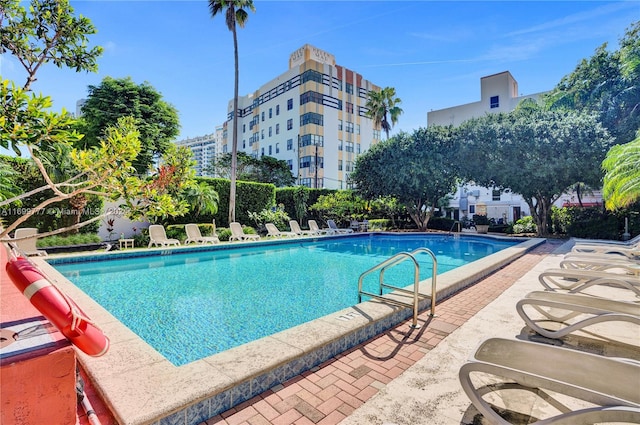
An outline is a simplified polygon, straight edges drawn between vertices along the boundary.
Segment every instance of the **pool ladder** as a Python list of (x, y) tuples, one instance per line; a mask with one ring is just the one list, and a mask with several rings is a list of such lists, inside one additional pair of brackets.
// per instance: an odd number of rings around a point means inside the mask
[[(435, 317), (436, 292), (437, 260), (435, 254), (430, 250), (426, 248), (419, 248), (411, 252), (401, 252), (396, 254), (384, 261), (364, 272), (360, 275), (358, 283), (358, 302), (362, 302), (363, 295), (395, 304), (412, 308), (413, 314), (412, 328), (419, 328), (417, 321), (418, 316), (419, 300), (428, 296), (419, 293), (420, 273), (420, 267), (415, 254), (424, 253), (431, 255), (433, 263), (431, 285), (431, 309), (430, 316)], [(409, 290), (384, 283), (384, 272), (388, 269), (404, 261), (410, 259), (414, 265), (414, 284), (413, 290)], [(368, 275), (378, 270), (380, 271), (379, 278), (379, 294), (363, 291), (362, 287), (364, 278)], [(401, 301), (387, 296), (383, 296), (383, 288), (388, 288), (396, 291), (413, 295), (412, 303)]]

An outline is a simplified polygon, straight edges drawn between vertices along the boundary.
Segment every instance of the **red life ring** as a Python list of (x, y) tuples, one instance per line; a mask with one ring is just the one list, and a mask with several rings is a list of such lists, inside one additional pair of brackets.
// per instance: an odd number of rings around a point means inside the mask
[(9, 276), (15, 285), (48, 320), (74, 345), (87, 354), (96, 357), (105, 354), (109, 348), (109, 339), (94, 325), (71, 299), (64, 295), (39, 272), (33, 263), (22, 257), (18, 257), (7, 262), (6, 269)]

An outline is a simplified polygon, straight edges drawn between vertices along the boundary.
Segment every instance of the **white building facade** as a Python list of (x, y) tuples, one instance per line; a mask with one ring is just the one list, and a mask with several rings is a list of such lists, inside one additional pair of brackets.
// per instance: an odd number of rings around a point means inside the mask
[(175, 142), (176, 145), (188, 147), (191, 151), (196, 164), (194, 167), (197, 176), (215, 177), (214, 173), (211, 172), (222, 143), (224, 132), (223, 126), (221, 125), (216, 127), (215, 132), (210, 134), (198, 137), (185, 139)]
[[(523, 99), (531, 99), (537, 101), (544, 92), (528, 95), (518, 95), (518, 84), (510, 72), (507, 71), (481, 78), (481, 101), (428, 112), (427, 117), (427, 125), (449, 125), (458, 126), (468, 119), (482, 116), (489, 113), (511, 112)], [(450, 201), (447, 215), (456, 220), (466, 217), (470, 219), (476, 214), (481, 214), (500, 222), (508, 223), (516, 221), (524, 215), (530, 215), (529, 207), (522, 196), (514, 193), (509, 189), (488, 188), (470, 184), (459, 186)], [(563, 194), (554, 204), (559, 207), (578, 205), (575, 193)], [(591, 206), (601, 204), (601, 197), (600, 192), (596, 192), (582, 197), (583, 205)]]
[[(251, 94), (239, 97), (238, 112), (238, 150), (258, 158), (265, 155), (286, 161), (298, 184), (313, 188), (343, 189), (350, 187), (349, 176), (354, 168), (356, 157), (380, 140), (380, 130), (375, 128), (372, 120), (366, 116), (366, 105), (368, 91), (380, 89), (355, 72), (336, 64), (334, 55), (307, 44), (292, 53), (289, 59), (289, 69)], [(228, 119), (224, 126), (224, 135), (221, 149), (223, 153), (231, 152), (232, 136), (235, 117), (232, 98), (228, 107)]]

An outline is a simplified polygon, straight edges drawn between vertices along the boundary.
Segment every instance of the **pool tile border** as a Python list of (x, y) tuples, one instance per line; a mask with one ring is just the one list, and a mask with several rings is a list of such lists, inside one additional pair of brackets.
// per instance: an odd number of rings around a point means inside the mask
[[(142, 425), (194, 425), (225, 411), (285, 381), (317, 366), (343, 352), (391, 328), (411, 316), (411, 310), (375, 301), (369, 301), (262, 339), (180, 367), (174, 366), (58, 273), (42, 259), (36, 259), (47, 273), (55, 278), (55, 283), (77, 301), (81, 298), (83, 309), (103, 327), (126, 329), (114, 333), (112, 343), (115, 351), (120, 348), (128, 350), (130, 355), (137, 353), (146, 359), (146, 365), (136, 365), (137, 371), (113, 372), (121, 368), (108, 366), (111, 360), (124, 360), (116, 356), (94, 359), (79, 352), (79, 359), (94, 381), (94, 385), (121, 424)], [(529, 239), (518, 245), (502, 250), (483, 259), (443, 274), (437, 278), (437, 299), (441, 299), (486, 276), (544, 241), (543, 239)], [(430, 279), (421, 282), (421, 293), (430, 293)], [(164, 250), (155, 250), (140, 251), (141, 256), (156, 255)], [(225, 244), (218, 249), (236, 248), (241, 244)], [(429, 307), (430, 300), (422, 300), (421, 310)], [(129, 256), (133, 250), (109, 255)], [(282, 355), (275, 359), (273, 351), (277, 347)], [(98, 254), (95, 261), (105, 258), (103, 254)], [(50, 263), (58, 263), (57, 259), (50, 259)], [(269, 245), (281, 241), (269, 241)]]

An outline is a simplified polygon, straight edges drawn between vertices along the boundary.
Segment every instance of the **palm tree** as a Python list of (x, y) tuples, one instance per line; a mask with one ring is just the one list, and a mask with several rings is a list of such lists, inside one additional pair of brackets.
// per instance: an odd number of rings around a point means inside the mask
[[(367, 114), (373, 121), (376, 126), (380, 126), (385, 132), (388, 140), (390, 129), (397, 123), (399, 115), (404, 111), (397, 105), (401, 103), (401, 99), (396, 96), (395, 88), (387, 87), (379, 91), (370, 91), (368, 94), (368, 98), (365, 106), (368, 110)], [(391, 122), (388, 121), (390, 117)]]
[(606, 205), (608, 209), (616, 209), (625, 207), (640, 199), (640, 132), (638, 132), (636, 139), (626, 144), (613, 146), (607, 154), (602, 166), (606, 173), (604, 179), (603, 195), (606, 200)]
[(235, 218), (236, 184), (236, 179), (238, 134), (238, 94), (239, 78), (238, 47), (236, 27), (238, 25), (243, 28), (248, 18), (248, 14), (245, 8), (255, 13), (255, 7), (252, 0), (209, 0), (209, 7), (212, 18), (219, 14), (225, 13), (225, 18), (228, 29), (232, 32), (234, 42), (235, 76), (233, 111), (232, 150), (229, 204), (229, 223), (234, 222)]

